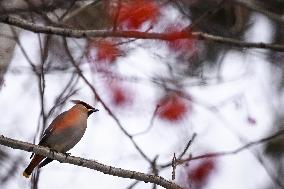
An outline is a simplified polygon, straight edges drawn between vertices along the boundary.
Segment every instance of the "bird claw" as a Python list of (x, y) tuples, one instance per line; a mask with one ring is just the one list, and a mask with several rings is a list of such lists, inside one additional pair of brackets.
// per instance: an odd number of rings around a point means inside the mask
[(50, 148), (50, 154), (51, 152), (54, 157), (54, 153), (58, 153), (59, 152), (55, 150)]
[(66, 158), (71, 155), (71, 153), (67, 153), (67, 151), (65, 154)]

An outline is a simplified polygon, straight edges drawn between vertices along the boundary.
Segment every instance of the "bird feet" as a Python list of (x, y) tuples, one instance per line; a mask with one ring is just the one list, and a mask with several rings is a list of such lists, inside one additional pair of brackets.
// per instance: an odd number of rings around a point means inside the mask
[(59, 152), (55, 150), (50, 148), (50, 152), (54, 157), (54, 153), (58, 153)]
[[(54, 153), (59, 153), (59, 152), (55, 150), (50, 148), (50, 154), (51, 152), (54, 157)], [(70, 153), (66, 153), (68, 152), (64, 153), (65, 157), (66, 158), (72, 154)]]
[(65, 156), (67, 157), (71, 155), (71, 153), (67, 153), (66, 151)]

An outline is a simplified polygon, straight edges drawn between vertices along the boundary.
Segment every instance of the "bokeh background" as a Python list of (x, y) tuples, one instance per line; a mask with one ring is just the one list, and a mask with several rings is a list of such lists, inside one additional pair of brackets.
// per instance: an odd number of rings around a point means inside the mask
[[(284, 2), (279, 0), (264, 1), (248, 0), (172, 0), (168, 1), (128, 0), (64, 1), (66, 0), (42, 1), (2, 0), (0, 4), (0, 15), (8, 15), (39, 24), (66, 28), (110, 31), (131, 30), (145, 32), (170, 33), (172, 38), (179, 38), (186, 30), (187, 39), (148, 40), (136, 38), (89, 37), (78, 39), (49, 34), (38, 34), (7, 24), (0, 23), (0, 79), (1, 83), (0, 96), (0, 134), (15, 139), (37, 144), (44, 130), (55, 117), (72, 106), (71, 99), (80, 99), (94, 106), (100, 110), (89, 117), (87, 130), (82, 140), (70, 151), (72, 155), (96, 160), (107, 165), (153, 174), (157, 174), (171, 180), (173, 168), (170, 164), (175, 154), (180, 155), (185, 149), (189, 141), (193, 139), (182, 159), (188, 159), (176, 167), (174, 181), (185, 188), (200, 189), (232, 188), (255, 189), (284, 188), (283, 173), (284, 136), (280, 134), (268, 140), (260, 140), (277, 133), (283, 132), (283, 52), (266, 48), (247, 48), (243, 45), (237, 46), (231, 44), (217, 43), (211, 40), (197, 38), (189, 33), (198, 31), (216, 36), (244, 41), (283, 44), (283, 21)], [(106, 188), (110, 189), (125, 188), (161, 188), (152, 184), (107, 175), (88, 169), (54, 161), (33, 174), (32, 179), (27, 179), (22, 176), (22, 172), (29, 162), (29, 153), (0, 146), (0, 188), (9, 189), (38, 188), (42, 189), (57, 188)], [(134, 140), (146, 156), (142, 156), (134, 146)], [(133, 137), (133, 141), (123, 132), (119, 124)], [(147, 159), (155, 163), (156, 172)], [(82, 79), (81, 70), (88, 83)]]

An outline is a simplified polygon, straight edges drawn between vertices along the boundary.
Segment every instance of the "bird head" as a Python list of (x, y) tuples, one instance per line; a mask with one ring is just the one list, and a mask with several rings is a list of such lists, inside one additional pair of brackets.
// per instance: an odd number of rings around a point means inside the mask
[(82, 105), (85, 109), (86, 108), (88, 115), (88, 116), (92, 114), (94, 112), (100, 111), (99, 110), (93, 107), (85, 102), (78, 100), (71, 100), (73, 103), (77, 105), (78, 104)]

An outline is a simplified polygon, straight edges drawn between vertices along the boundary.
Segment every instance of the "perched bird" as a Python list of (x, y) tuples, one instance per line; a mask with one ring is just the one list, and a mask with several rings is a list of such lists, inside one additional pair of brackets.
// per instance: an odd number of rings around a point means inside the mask
[[(87, 125), (87, 118), (94, 112), (99, 111), (88, 104), (82, 101), (78, 100), (73, 100), (71, 101), (76, 104), (69, 110), (62, 113), (56, 117), (45, 131), (39, 143), (39, 145), (51, 148), (53, 150), (58, 152), (65, 153), (76, 145), (84, 135)], [(37, 154), (35, 154), (32, 160), (26, 169), (24, 170), (23, 175), (28, 179), (34, 169), (40, 162), (39, 168), (44, 166), (54, 160)], [(44, 159), (45, 159), (42, 163), (41, 161)]]

